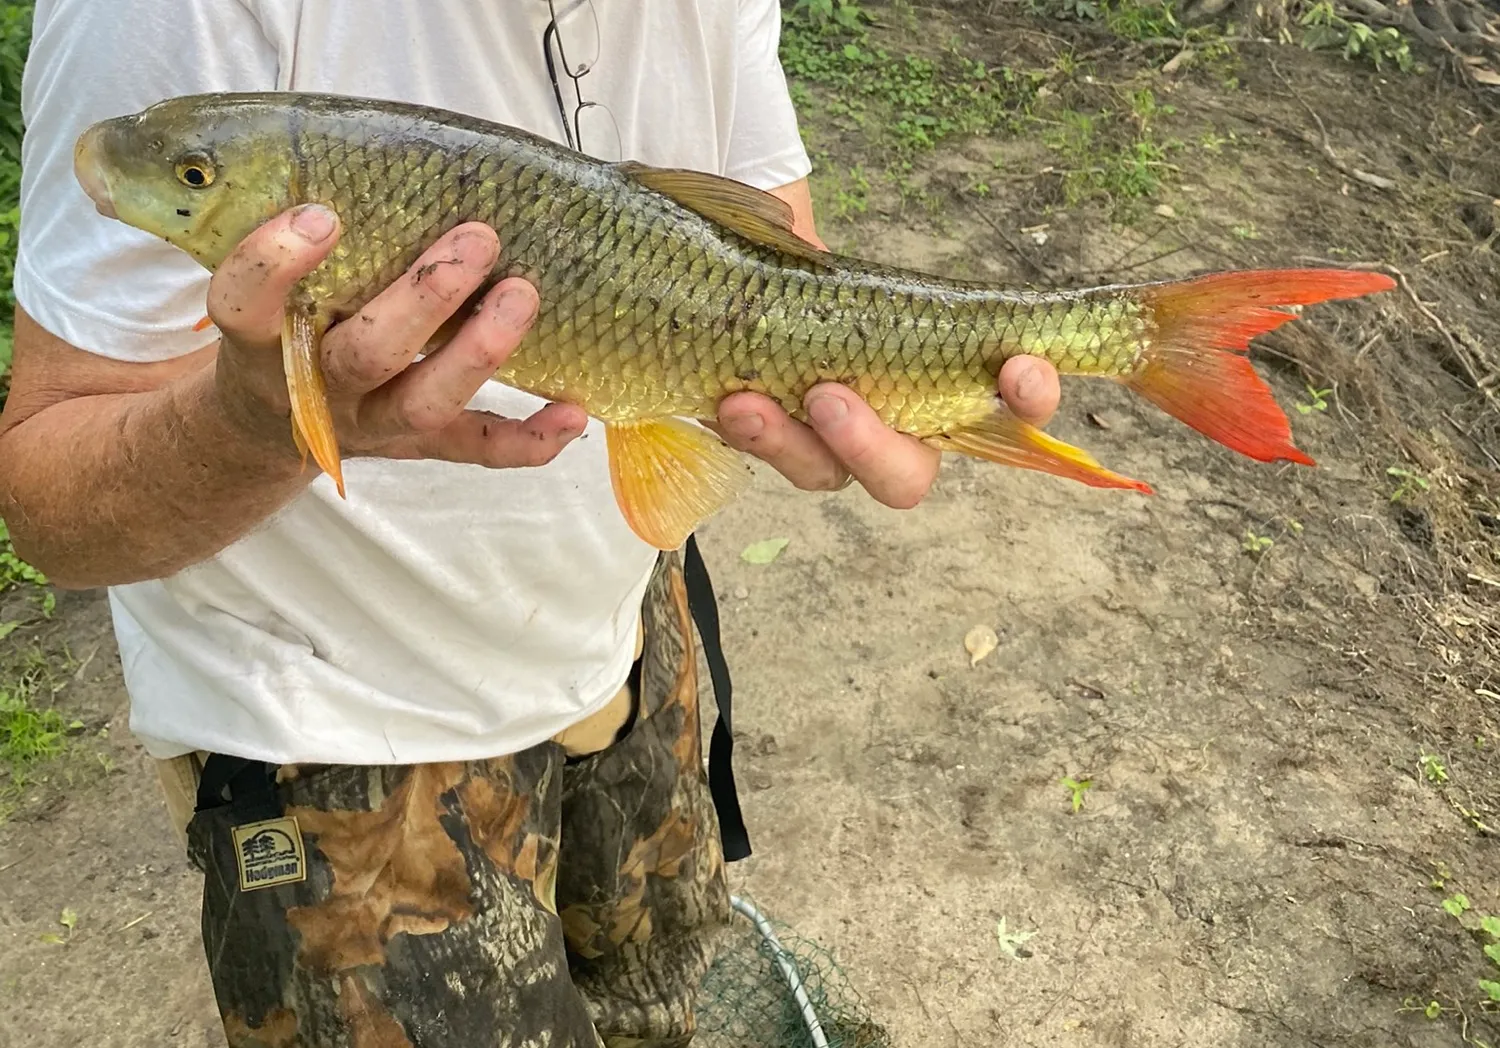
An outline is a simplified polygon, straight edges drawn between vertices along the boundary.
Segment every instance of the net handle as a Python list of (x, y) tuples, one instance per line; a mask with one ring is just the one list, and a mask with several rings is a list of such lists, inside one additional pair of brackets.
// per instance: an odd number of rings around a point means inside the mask
[(829, 1048), (829, 1043), (815, 1010), (807, 994), (801, 977), (790, 955), (781, 944), (770, 924), (753, 904), (737, 896), (730, 896), (733, 909), (752, 922), (763, 939), (772, 949), (776, 962), (796, 1001), (815, 1048)]

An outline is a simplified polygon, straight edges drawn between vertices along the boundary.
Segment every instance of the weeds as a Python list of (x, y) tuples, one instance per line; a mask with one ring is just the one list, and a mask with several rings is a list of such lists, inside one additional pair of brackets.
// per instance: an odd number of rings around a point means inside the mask
[(1386, 474), (1397, 481), (1397, 485), (1390, 495), (1390, 501), (1395, 502), (1404, 501), (1409, 499), (1419, 492), (1426, 492), (1429, 488), (1429, 481), (1419, 473), (1397, 466), (1391, 466), (1386, 469)]
[(1017, 75), (1007, 68), (994, 73), (982, 63), (950, 51), (939, 60), (919, 56), (893, 54), (873, 42), (862, 32), (790, 18), (782, 35), (781, 58), (789, 76), (829, 89), (817, 97), (803, 88), (797, 97), (806, 105), (817, 101), (840, 130), (868, 132), (876, 145), (898, 158), (930, 150), (953, 135), (987, 133), (1013, 122), (1046, 74)]
[(1092, 778), (1084, 778), (1080, 780), (1076, 780), (1070, 777), (1064, 777), (1060, 783), (1069, 791), (1071, 808), (1076, 815), (1085, 805), (1085, 793), (1094, 786)]
[(1301, 45), (1310, 50), (1337, 48), (1342, 50), (1346, 60), (1363, 59), (1379, 71), (1391, 62), (1403, 72), (1411, 72), (1416, 66), (1407, 41), (1396, 27), (1390, 26), (1377, 30), (1362, 22), (1348, 20), (1338, 14), (1329, 0), (1318, 0), (1303, 12), (1297, 23), (1304, 29)]
[(8, 4), (0, 8), (0, 407), (4, 406), (8, 390), (13, 341), (12, 319), (15, 303), (12, 286), (19, 222), (20, 158), (22, 129), (20, 94), (22, 73), (29, 48), (33, 6), (30, 2)]
[(1500, 916), (1475, 911), (1468, 897), (1462, 893), (1454, 893), (1441, 900), (1441, 908), (1451, 917), (1458, 921), (1461, 927), (1479, 943), (1481, 953), (1488, 963), (1484, 967), (1491, 977), (1477, 979), (1478, 990), (1485, 996), (1481, 999), (1488, 1005), (1500, 1004)]
[(1325, 412), (1328, 406), (1328, 398), (1332, 393), (1333, 389), (1317, 389), (1309, 384), (1306, 388), (1308, 399), (1306, 403), (1299, 402), (1295, 405), (1298, 412), (1305, 415), (1314, 412)]
[[(1117, 218), (1127, 218), (1133, 202), (1156, 195), (1166, 174), (1177, 169), (1165, 159), (1176, 143), (1158, 143), (1146, 131), (1121, 146), (1107, 143), (1099, 129), (1116, 115), (1107, 111), (1095, 114), (1064, 109), (1058, 122), (1042, 136), (1044, 143), (1058, 154), (1067, 166), (1062, 172), (1064, 201), (1070, 207), (1090, 200), (1101, 199), (1113, 204)], [(1143, 109), (1155, 115), (1154, 101), (1149, 104), (1136, 100), (1131, 111), (1139, 123), (1150, 118), (1142, 116)]]

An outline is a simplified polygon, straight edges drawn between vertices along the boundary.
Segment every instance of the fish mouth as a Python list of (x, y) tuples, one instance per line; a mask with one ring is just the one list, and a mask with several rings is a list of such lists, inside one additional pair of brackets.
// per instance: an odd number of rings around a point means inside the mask
[(108, 180), (102, 162), (102, 139), (106, 128), (102, 125), (95, 125), (82, 134), (75, 145), (74, 158), (74, 168), (75, 176), (86, 194), (93, 202), (98, 212), (105, 217), (114, 219), (118, 218)]

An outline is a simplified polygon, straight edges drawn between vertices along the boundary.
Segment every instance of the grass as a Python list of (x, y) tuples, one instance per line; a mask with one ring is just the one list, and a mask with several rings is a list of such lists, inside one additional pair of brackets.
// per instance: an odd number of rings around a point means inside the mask
[[(825, 11), (815, 17), (808, 4), (799, 3), (786, 12), (780, 53), (804, 127), (852, 140), (839, 153), (857, 153), (861, 163), (846, 168), (809, 140), (817, 171), (814, 186), (819, 213), (842, 222), (866, 214), (876, 185), (894, 188), (902, 204), (921, 203), (936, 217), (945, 201), (918, 186), (918, 164), (935, 150), (962, 138), (1039, 139), (1057, 160), (1036, 173), (1060, 180), (1062, 207), (1098, 204), (1116, 221), (1129, 223), (1139, 215), (1138, 203), (1152, 197), (1179, 172), (1172, 155), (1188, 147), (1157, 132), (1157, 123), (1175, 112), (1147, 87), (1131, 90), (1098, 85), (1070, 51), (1060, 52), (1044, 68), (992, 67), (968, 54), (960, 38), (913, 44), (923, 38), (910, 31), (881, 32), (866, 26), (857, 8), (838, 17)], [(1104, 8), (1121, 31), (1148, 35), (1187, 35), (1167, 9), (1122, 0)], [(964, 191), (980, 200), (990, 195), (991, 184), (977, 176)]]
[(9, 3), (0, 8), (0, 407), (3, 407), (8, 389), (13, 340), (12, 318), (15, 305), (12, 283), (19, 223), (20, 156), (22, 125), (20, 102), (21, 77), (29, 47), (33, 7), (31, 3)]

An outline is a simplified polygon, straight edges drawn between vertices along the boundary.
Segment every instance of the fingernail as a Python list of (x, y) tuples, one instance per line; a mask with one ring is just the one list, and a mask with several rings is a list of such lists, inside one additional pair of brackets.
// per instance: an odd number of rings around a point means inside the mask
[(816, 426), (821, 427), (834, 426), (844, 421), (848, 413), (848, 407), (840, 397), (830, 394), (820, 394), (809, 398), (806, 407), (809, 415)]
[(721, 421), (724, 427), (735, 436), (745, 440), (753, 440), (759, 437), (765, 426), (765, 419), (757, 413), (751, 412), (724, 417)]
[(1034, 362), (1027, 360), (1020, 367), (1020, 374), (1016, 383), (1016, 394), (1022, 400), (1028, 400), (1033, 399), (1041, 394), (1043, 381), (1038, 367)]
[(496, 307), (502, 320), (513, 327), (524, 328), (531, 322), (537, 307), (536, 299), (520, 290), (509, 289), (501, 292)]
[(294, 214), (291, 224), (293, 230), (310, 243), (319, 243), (327, 239), (333, 232), (336, 223), (335, 216), (328, 208), (312, 203), (301, 208)]

